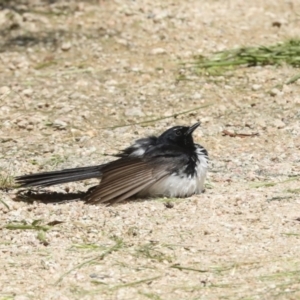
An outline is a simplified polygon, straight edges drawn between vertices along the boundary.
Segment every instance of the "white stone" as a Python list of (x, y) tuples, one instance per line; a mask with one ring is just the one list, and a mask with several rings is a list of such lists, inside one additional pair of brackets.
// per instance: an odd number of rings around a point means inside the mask
[(252, 86), (252, 90), (255, 91), (259, 90), (260, 88), (261, 90), (261, 85), (257, 84), (253, 84)]
[(152, 49), (150, 53), (153, 55), (160, 55), (165, 54), (168, 52), (163, 48), (156, 48)]
[(70, 50), (70, 49), (72, 45), (70, 42), (65, 42), (61, 45), (61, 49), (64, 51), (66, 51)]
[(140, 108), (134, 107), (133, 108), (127, 109), (125, 112), (125, 116), (131, 117), (134, 116), (141, 117), (145, 116), (145, 115)]
[(286, 125), (284, 122), (279, 119), (277, 119), (273, 121), (273, 125), (277, 128), (280, 129), (285, 127)]

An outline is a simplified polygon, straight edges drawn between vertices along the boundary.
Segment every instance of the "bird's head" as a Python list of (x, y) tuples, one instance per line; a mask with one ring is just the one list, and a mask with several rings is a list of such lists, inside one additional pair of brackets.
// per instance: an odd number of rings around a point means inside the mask
[(198, 122), (193, 125), (189, 127), (185, 126), (176, 126), (171, 128), (167, 130), (158, 137), (158, 143), (161, 144), (165, 143), (166, 144), (170, 144), (175, 145), (181, 147), (189, 148), (194, 146), (194, 143), (192, 135), (193, 131), (201, 124)]

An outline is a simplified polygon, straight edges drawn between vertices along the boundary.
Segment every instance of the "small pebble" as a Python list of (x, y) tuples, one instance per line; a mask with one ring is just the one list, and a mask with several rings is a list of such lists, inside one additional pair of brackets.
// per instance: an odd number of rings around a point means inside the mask
[(70, 42), (64, 42), (61, 46), (61, 50), (66, 51), (70, 50), (71, 46), (72, 46)]
[(61, 120), (57, 119), (53, 122), (53, 126), (57, 128), (62, 129), (66, 127), (67, 125), (67, 123)]
[(255, 123), (256, 123), (256, 125), (260, 126), (262, 128), (266, 128), (266, 123), (264, 119), (262, 118), (258, 118), (260, 119), (257, 119)]
[(4, 95), (9, 93), (10, 92), (10, 88), (7, 86), (4, 86), (0, 87), (0, 95)]
[(153, 49), (152, 49), (150, 53), (153, 55), (159, 55), (166, 54), (167, 52), (165, 49), (161, 48), (155, 48)]
[(261, 89), (261, 85), (257, 84), (253, 84), (255, 85), (252, 85), (252, 89), (253, 91), (257, 91), (257, 90)]
[(274, 120), (272, 124), (277, 128), (280, 129), (285, 127), (286, 125), (284, 122), (279, 119), (275, 119), (277, 120)]
[(283, 91), (282, 93), (279, 89), (276, 88), (273, 88), (272, 90), (271, 88), (270, 95), (274, 97), (274, 96), (283, 95)]
[(134, 108), (128, 109), (125, 111), (125, 116), (131, 117), (133, 116), (142, 117), (146, 115), (142, 112), (142, 110), (141, 109), (133, 107)]
[(23, 95), (28, 97), (32, 95), (33, 91), (33, 90), (29, 88), (30, 89), (28, 89), (23, 90), (23, 93), (22, 91)]

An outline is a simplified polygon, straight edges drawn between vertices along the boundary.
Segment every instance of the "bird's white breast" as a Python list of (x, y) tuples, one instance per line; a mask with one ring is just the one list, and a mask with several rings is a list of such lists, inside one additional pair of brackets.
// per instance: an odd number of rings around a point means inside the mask
[(138, 196), (149, 196), (153, 197), (157, 196), (174, 197), (186, 197), (190, 196), (194, 194), (199, 194), (203, 192), (204, 188), (204, 182), (206, 177), (208, 165), (208, 159), (206, 155), (202, 152), (203, 148), (197, 145), (196, 146), (196, 152), (197, 156), (196, 171), (194, 175), (188, 175), (183, 172), (179, 173), (174, 173), (167, 176), (157, 182), (150, 187), (139, 193)]

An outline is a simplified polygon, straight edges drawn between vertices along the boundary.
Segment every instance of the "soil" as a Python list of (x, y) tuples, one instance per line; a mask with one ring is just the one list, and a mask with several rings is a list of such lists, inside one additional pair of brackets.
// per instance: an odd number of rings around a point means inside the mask
[[(194, 0), (96, 1), (35, 1), (6, 2), (0, 13), (0, 170), (1, 174), (0, 209), (1, 213), (0, 250), (0, 299), (264, 299), (300, 299), (300, 191), (299, 187), (300, 165), (300, 82), (284, 84), (290, 79), (300, 71), (289, 66), (244, 67), (216, 76), (198, 76), (182, 62), (193, 62), (196, 56), (209, 54), (215, 51), (244, 46), (268, 45), (300, 36), (300, 1), (241, 1)], [(17, 196), (17, 190), (12, 188), (14, 176), (34, 172), (97, 164), (113, 159), (110, 155), (129, 145), (134, 139), (153, 134), (158, 134), (174, 124), (190, 125), (199, 120), (202, 126), (194, 132), (195, 140), (207, 149), (211, 159), (205, 193), (184, 199), (158, 199), (131, 201), (115, 206), (92, 206), (76, 201), (60, 204), (46, 202), (44, 198), (57, 200), (69, 193), (76, 198), (98, 181), (77, 182), (48, 188)], [(140, 123), (155, 119), (161, 119), (154, 122)]]

